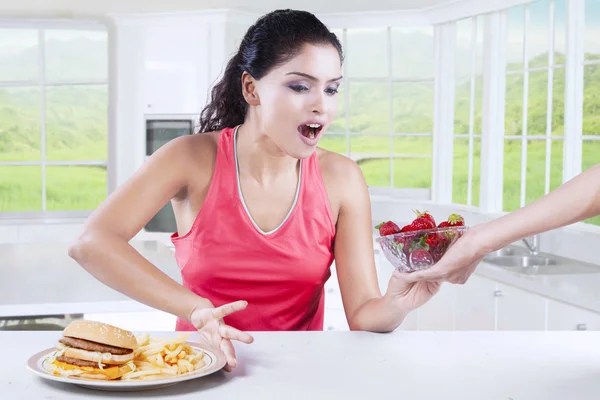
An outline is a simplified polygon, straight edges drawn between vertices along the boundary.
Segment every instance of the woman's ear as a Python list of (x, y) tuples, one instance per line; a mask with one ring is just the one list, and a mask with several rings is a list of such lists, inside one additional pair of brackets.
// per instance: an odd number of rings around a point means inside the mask
[(242, 80), (242, 90), (244, 98), (249, 105), (256, 106), (260, 105), (260, 100), (257, 92), (256, 81), (251, 75), (244, 71), (241, 78)]

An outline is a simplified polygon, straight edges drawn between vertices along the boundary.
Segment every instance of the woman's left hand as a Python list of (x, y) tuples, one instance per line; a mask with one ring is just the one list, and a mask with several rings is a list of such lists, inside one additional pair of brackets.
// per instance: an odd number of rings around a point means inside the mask
[(421, 306), (431, 299), (440, 289), (441, 282), (433, 281), (414, 281), (414, 279), (410, 279), (410, 274), (400, 272), (396, 269), (390, 278), (387, 290), (386, 295), (392, 302), (398, 302), (405, 311), (409, 312)]

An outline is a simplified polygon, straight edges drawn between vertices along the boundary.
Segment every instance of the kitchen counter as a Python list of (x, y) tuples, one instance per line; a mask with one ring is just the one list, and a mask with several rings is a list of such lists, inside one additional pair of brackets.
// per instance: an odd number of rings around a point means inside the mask
[[(153, 309), (126, 296), (110, 288), (97, 280), (68, 256), (68, 243), (45, 243), (0, 244), (0, 317), (19, 317), (39, 315), (51, 315), (148, 311)], [(180, 272), (171, 249), (156, 241), (132, 241), (131, 244), (146, 258), (177, 282), (181, 282)]]
[[(20, 317), (40, 315), (111, 313), (154, 311), (152, 308), (131, 299), (97, 281), (67, 255), (67, 243), (45, 243), (0, 244), (0, 272), (3, 278), (0, 282), (0, 317)], [(573, 274), (539, 275), (529, 275), (521, 274), (483, 262), (476, 269), (475, 274), (550, 298), (600, 313), (600, 266), (596, 266), (596, 273), (577, 273), (581, 268), (581, 264), (573, 260)], [(130, 242), (143, 255), (174, 280), (181, 283), (181, 275), (173, 255), (173, 250), (156, 240), (140, 240)], [(379, 266), (379, 279), (385, 286), (393, 269), (381, 253), (379, 245), (375, 243), (376, 256)]]
[[(529, 275), (512, 271), (508, 268), (499, 267), (484, 261), (476, 269), (475, 274), (484, 277), (503, 283), (546, 297), (600, 313), (600, 266), (595, 266), (588, 264), (572, 261), (560, 267), (567, 271), (571, 267), (574, 273), (551, 274), (547, 275), (537, 274)], [(589, 267), (592, 272), (580, 272), (585, 268)], [(551, 265), (550, 269), (555, 268)]]
[(3, 345), (5, 362), (0, 365), (0, 392), (3, 398), (14, 400), (43, 399), (125, 398), (232, 399), (242, 396), (246, 399), (391, 399), (532, 400), (597, 399), (600, 392), (600, 332), (413, 332), (397, 331), (390, 334), (378, 334), (363, 332), (255, 332), (255, 342), (250, 345), (237, 345), (239, 366), (231, 373), (222, 372), (154, 391), (126, 393), (93, 391), (73, 385), (46, 381), (25, 369), (26, 360), (34, 353), (53, 346), (60, 332), (0, 332), (0, 341)]

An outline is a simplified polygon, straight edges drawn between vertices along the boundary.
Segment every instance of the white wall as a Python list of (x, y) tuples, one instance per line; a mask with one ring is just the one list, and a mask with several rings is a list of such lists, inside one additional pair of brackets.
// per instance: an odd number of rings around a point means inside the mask
[(247, 0), (106, 0), (102, 1), (80, 0), (23, 0), (16, 2), (0, 2), (0, 13), (17, 13), (21, 14), (45, 12), (68, 12), (82, 15), (120, 13), (134, 14), (147, 13), (169, 13), (174, 12), (237, 8), (242, 9), (252, 9), (261, 12), (277, 8), (305, 9), (314, 12), (325, 12), (329, 13), (350, 12), (405, 10), (417, 10), (435, 6), (446, 3), (454, 3), (454, 0), (372, 0), (368, 2), (361, 0), (332, 1), (312, 0), (263, 0), (259, 3), (249, 4)]

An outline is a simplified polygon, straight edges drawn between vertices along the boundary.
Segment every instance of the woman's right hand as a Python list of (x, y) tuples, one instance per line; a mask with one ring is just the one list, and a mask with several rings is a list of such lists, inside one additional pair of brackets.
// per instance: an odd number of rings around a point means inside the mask
[(225, 355), (228, 364), (223, 368), (229, 372), (237, 365), (235, 350), (231, 340), (237, 340), (241, 342), (249, 344), (253, 342), (253, 337), (247, 333), (227, 325), (224, 323), (223, 318), (235, 312), (243, 310), (247, 307), (247, 301), (236, 301), (215, 308), (212, 304), (208, 306), (204, 304), (198, 306), (191, 312), (189, 320), (196, 328), (201, 336), (206, 342), (206, 344), (216, 349), (220, 349)]

